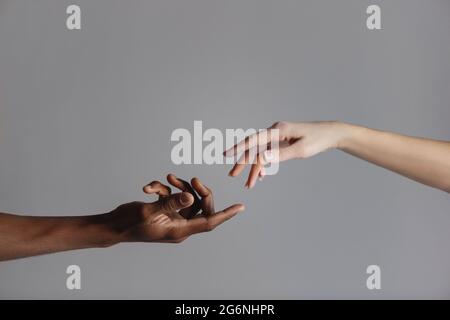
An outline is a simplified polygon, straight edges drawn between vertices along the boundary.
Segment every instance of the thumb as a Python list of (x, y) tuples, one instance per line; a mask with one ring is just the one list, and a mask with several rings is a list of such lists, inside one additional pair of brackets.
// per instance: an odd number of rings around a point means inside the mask
[(180, 193), (174, 194), (165, 198), (160, 201), (162, 211), (170, 212), (175, 211), (191, 206), (194, 202), (194, 198), (191, 193), (185, 192)]

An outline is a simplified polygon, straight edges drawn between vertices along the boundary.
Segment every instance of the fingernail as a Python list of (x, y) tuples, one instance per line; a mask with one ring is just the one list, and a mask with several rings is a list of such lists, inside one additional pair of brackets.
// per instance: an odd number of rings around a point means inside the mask
[(272, 150), (266, 150), (265, 152), (264, 150), (263, 156), (264, 160), (266, 163), (270, 163), (274, 158), (274, 154), (273, 154)]

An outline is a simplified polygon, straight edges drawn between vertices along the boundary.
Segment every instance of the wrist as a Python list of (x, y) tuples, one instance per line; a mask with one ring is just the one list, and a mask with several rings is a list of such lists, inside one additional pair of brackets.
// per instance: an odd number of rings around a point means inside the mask
[(78, 233), (84, 235), (83, 238), (86, 242), (86, 246), (95, 248), (96, 247), (109, 247), (124, 241), (123, 232), (114, 226), (118, 225), (114, 216), (110, 214), (100, 214), (98, 215), (86, 216), (81, 218), (81, 221), (78, 227)]
[(337, 134), (336, 149), (343, 151), (347, 150), (352, 147), (351, 146), (352, 142), (361, 133), (360, 131), (364, 129), (365, 128), (361, 127), (351, 124), (343, 122), (336, 122)]

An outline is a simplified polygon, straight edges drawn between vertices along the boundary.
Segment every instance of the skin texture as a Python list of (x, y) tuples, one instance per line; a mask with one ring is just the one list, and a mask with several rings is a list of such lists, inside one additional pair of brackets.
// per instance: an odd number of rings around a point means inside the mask
[[(252, 164), (245, 187), (250, 188), (254, 187), (258, 178), (262, 179), (265, 175), (263, 166), (271, 162), (280, 162), (292, 159), (299, 159), (308, 158), (330, 149), (338, 149), (359, 158), (395, 172), (421, 183), (446, 191), (450, 193), (450, 142), (413, 137), (371, 129), (355, 125), (333, 121), (324, 122), (305, 122), (301, 123), (277, 122), (267, 129), (267, 134), (254, 134), (224, 152), (224, 156), (234, 156), (240, 151), (246, 152), (260, 146), (262, 150), (267, 149), (271, 142), (278, 137), (279, 148), (260, 152), (252, 152), (257, 155), (253, 158), (244, 156), (234, 165), (229, 174), (232, 178), (242, 173), (247, 164)], [(276, 136), (274, 129), (278, 132)]]
[(167, 178), (168, 183), (181, 191), (173, 194), (170, 187), (158, 181), (154, 181), (143, 188), (145, 193), (158, 195), (159, 199), (153, 203), (135, 202), (124, 204), (110, 212), (105, 214), (71, 217), (41, 217), (16, 215), (4, 213), (0, 213), (0, 261), (56, 252), (78, 249), (100, 247), (108, 247), (123, 242), (150, 242), (179, 243), (193, 234), (210, 231), (234, 216), (239, 212), (244, 210), (244, 206), (240, 204), (233, 205), (219, 212), (215, 211), (212, 191), (197, 178), (193, 178), (189, 184), (170, 173)]

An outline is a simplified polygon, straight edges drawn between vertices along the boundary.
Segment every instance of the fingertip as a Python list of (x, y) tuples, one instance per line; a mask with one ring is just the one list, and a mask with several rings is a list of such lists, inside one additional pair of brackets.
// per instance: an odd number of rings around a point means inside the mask
[(265, 176), (261, 170), (258, 175), (258, 179), (259, 181), (263, 181), (263, 179)]
[(193, 204), (194, 202), (194, 198), (192, 194), (188, 192), (182, 192), (180, 195), (180, 201), (182, 205), (189, 206)]
[(225, 157), (229, 157), (234, 155), (234, 148), (236, 147), (231, 147), (233, 148), (228, 149), (223, 152), (223, 156)]
[(184, 191), (185, 191), (185, 188), (183, 186), (183, 182), (175, 175), (171, 173), (171, 174), (168, 175), (167, 178), (168, 183)]
[(231, 177), (235, 177), (239, 175), (242, 171), (243, 169), (239, 168), (241, 167), (236, 163), (233, 167), (229, 172), (229, 176)]
[(195, 177), (191, 179), (190, 183), (194, 190), (200, 194), (203, 189), (203, 185), (197, 177)]
[(147, 185), (143, 187), (143, 192), (149, 194), (154, 192), (154, 191), (150, 185)]
[(266, 171), (264, 167), (265, 166), (261, 167), (260, 174), (261, 177), (265, 177), (266, 175)]
[(233, 216), (240, 212), (244, 211), (245, 210), (245, 206), (244, 205), (239, 203), (240, 204), (234, 204), (223, 210), (223, 213)]
[(250, 189), (251, 185), (251, 175), (249, 175), (246, 181), (245, 186), (247, 189)]

